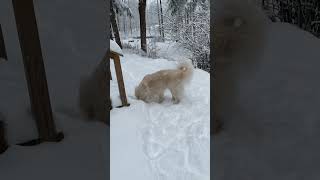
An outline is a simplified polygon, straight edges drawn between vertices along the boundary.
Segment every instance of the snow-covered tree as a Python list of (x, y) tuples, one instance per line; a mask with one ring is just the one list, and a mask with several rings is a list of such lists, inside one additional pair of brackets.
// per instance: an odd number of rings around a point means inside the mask
[(320, 0), (290, 0), (286, 1), (278, 0), (261, 0), (261, 7), (265, 10), (267, 15), (273, 22), (277, 21), (290, 23), (296, 25), (302, 29), (306, 30), (318, 37), (320, 37)]
[(165, 26), (168, 33), (172, 34), (171, 39), (177, 41), (184, 47), (189, 50), (193, 53), (193, 61), (198, 67), (207, 71), (210, 71), (210, 64), (209, 60), (210, 50), (210, 9), (208, 0), (168, 0), (168, 13), (166, 18), (166, 22)]
[(129, 3), (124, 1), (125, 0), (111, 0), (110, 3), (110, 8), (111, 6), (110, 12), (111, 10), (110, 15), (111, 19), (112, 31), (114, 34), (117, 44), (121, 47), (122, 47), (119, 29), (120, 25), (119, 19), (119, 15), (123, 17), (123, 26), (125, 29), (126, 25), (126, 17), (130, 17), (128, 18), (131, 19), (133, 15), (131, 8), (129, 7)]
[(147, 48), (146, 33), (146, 5), (147, 1), (145, 0), (139, 0), (139, 6), (140, 28), (141, 47), (141, 49), (145, 52), (147, 52)]
[(110, 17), (112, 29), (113, 34), (114, 32), (115, 39), (117, 43), (121, 48), (122, 46), (120, 36), (118, 25), (116, 18), (115, 8), (116, 10), (115, 1), (116, 0), (111, 0), (110, 3)]
[(130, 17), (133, 15), (132, 12), (131, 8), (127, 5), (129, 4), (122, 0), (112, 0), (113, 2), (114, 10), (115, 10), (117, 14), (122, 15), (126, 15)]

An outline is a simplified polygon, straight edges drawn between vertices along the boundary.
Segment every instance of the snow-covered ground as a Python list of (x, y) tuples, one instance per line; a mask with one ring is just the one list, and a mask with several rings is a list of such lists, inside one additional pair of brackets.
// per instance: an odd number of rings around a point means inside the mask
[(99, 180), (107, 180), (108, 148), (109, 143), (107, 134), (109, 130), (103, 123), (87, 123), (77, 115), (76, 101), (80, 77), (90, 72), (99, 62), (105, 53), (107, 45), (105, 30), (105, 16), (104, 1), (76, 0), (58, 0), (54, 1), (48, 0), (35, 1), (35, 8), (48, 83), (51, 102), (57, 129), (65, 134), (64, 140), (59, 143), (45, 143), (37, 146), (27, 147), (22, 147), (14, 144), (37, 138), (37, 133), (35, 123), (31, 116), (28, 90), (26, 82), (12, 5), (11, 0), (1, 0), (0, 5), (0, 20), (3, 30), (8, 57), (7, 63), (0, 60), (0, 112), (4, 114), (8, 131), (7, 135), (10, 147), (5, 153), (0, 155), (0, 180), (15, 180), (26, 179), (41, 180), (45, 179), (50, 180), (86, 180), (90, 179)]
[[(209, 134), (210, 108), (210, 75), (204, 71), (196, 69), (192, 80), (186, 88), (186, 95), (180, 104), (173, 104), (171, 101), (171, 94), (167, 91), (165, 101), (161, 104), (147, 104), (142, 101), (136, 99), (134, 95), (134, 89), (140, 82), (145, 75), (163, 69), (176, 68), (176, 62), (165, 59), (152, 59), (126, 52), (121, 60), (124, 79), (128, 100), (131, 105), (129, 107), (115, 108), (110, 112), (111, 124), (110, 151), (111, 180), (121, 179), (162, 180), (204, 180), (210, 178), (210, 138)], [(111, 83), (110, 91), (114, 107), (121, 104), (119, 97), (113, 63), (111, 63), (111, 68), (113, 79)]]
[(237, 105), (235, 109), (225, 108), (225, 130), (219, 135), (213, 139), (214, 148), (212, 150), (213, 159), (212, 164), (214, 170), (212, 174), (213, 179), (224, 180), (293, 180), (305, 179), (310, 180), (318, 180), (320, 176), (320, 145), (319, 141), (320, 135), (320, 90), (319, 79), (320, 73), (319, 69), (320, 59), (320, 40), (309, 33), (288, 24), (276, 23), (269, 26), (265, 50), (255, 67), (256, 71), (251, 75), (239, 80), (238, 86), (239, 90), (239, 99), (235, 102), (229, 102)]

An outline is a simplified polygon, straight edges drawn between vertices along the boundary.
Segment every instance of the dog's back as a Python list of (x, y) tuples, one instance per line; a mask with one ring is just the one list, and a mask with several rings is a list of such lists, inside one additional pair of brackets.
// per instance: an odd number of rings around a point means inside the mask
[(146, 75), (141, 82), (135, 89), (135, 94), (137, 98), (143, 100), (147, 102), (154, 101), (154, 100), (159, 102), (163, 100), (163, 94), (166, 89), (171, 89), (169, 90), (177, 89), (175, 90), (178, 94), (179, 91), (183, 91), (183, 86), (191, 79), (193, 71), (193, 66), (191, 63), (187, 62), (181, 62), (176, 69), (173, 69), (161, 70), (151, 74)]
[[(167, 84), (165, 85), (167, 86), (173, 83), (184, 83), (188, 82), (191, 78), (193, 73), (193, 68), (192, 64), (184, 61), (179, 63), (176, 69), (173, 69), (161, 70), (151, 74), (146, 75), (143, 79), (143, 82), (146, 82), (151, 86), (156, 88), (158, 83), (159, 85), (160, 86), (160, 85), (159, 82)], [(162, 87), (158, 87), (159, 88), (161, 88)]]

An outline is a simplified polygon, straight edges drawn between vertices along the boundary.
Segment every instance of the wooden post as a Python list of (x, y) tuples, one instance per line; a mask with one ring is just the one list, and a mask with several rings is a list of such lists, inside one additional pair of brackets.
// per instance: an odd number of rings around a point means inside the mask
[(35, 15), (34, 10), (33, 0), (12, 0), (18, 33), (25, 71), (26, 78), (28, 86), (30, 100), (32, 112), (34, 116), (36, 123), (39, 135), (39, 143), (43, 141), (59, 141), (63, 139), (63, 133), (57, 133), (53, 118), (48, 89), (46, 76), (39, 37), (36, 19)]
[(7, 55), (5, 46), (3, 34), (1, 24), (0, 25), (0, 58), (2, 58), (6, 60), (7, 60)]
[(122, 103), (123, 106), (129, 106), (128, 101), (127, 103), (126, 93), (124, 85), (123, 77), (122, 72), (120, 61), (120, 59), (119, 55), (115, 54), (116, 53), (111, 52), (111, 58), (114, 59), (115, 70), (116, 72), (117, 79), (119, 92), (120, 94), (120, 96)]

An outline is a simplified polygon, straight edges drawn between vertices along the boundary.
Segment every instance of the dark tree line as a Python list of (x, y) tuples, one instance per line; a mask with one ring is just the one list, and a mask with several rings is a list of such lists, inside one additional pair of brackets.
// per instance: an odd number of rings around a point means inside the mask
[(316, 36), (320, 37), (320, 0), (262, 0), (262, 6), (264, 10), (265, 10), (272, 21), (276, 21), (285, 22), (289, 23), (294, 24), (305, 30), (310, 32)]

